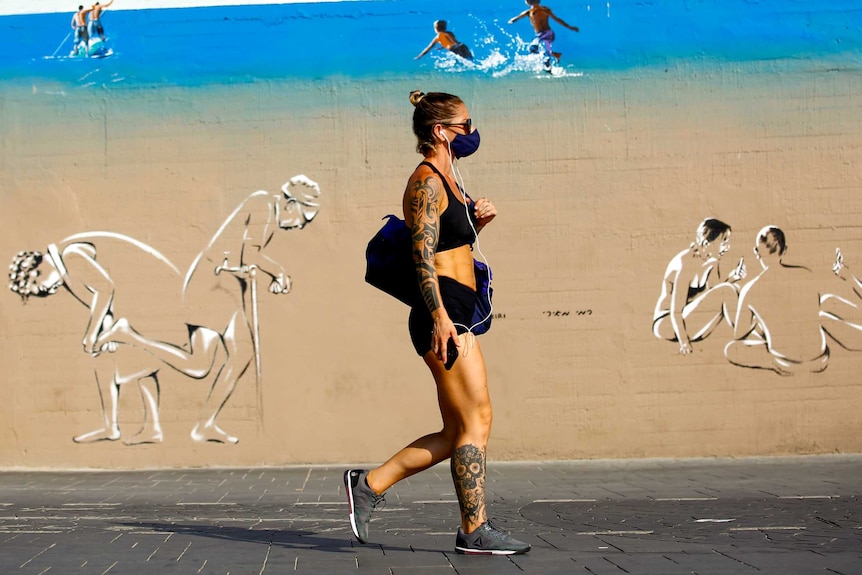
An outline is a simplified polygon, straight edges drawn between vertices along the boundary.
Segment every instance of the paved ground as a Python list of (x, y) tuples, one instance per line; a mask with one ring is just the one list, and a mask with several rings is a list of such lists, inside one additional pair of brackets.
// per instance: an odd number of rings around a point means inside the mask
[(315, 467), (117, 472), (0, 472), (0, 573), (126, 575), (163, 573), (253, 575), (278, 573), (423, 575), (450, 574), (534, 574), (657, 575), (698, 574), (862, 575), (862, 456), (818, 456), (812, 457), (726, 460), (671, 460), (528, 463), (489, 463), (489, 508), (498, 525), (533, 545), (530, 554), (513, 557), (464, 557), (453, 552), (458, 514), (447, 466), (438, 466), (396, 486), (387, 495), (387, 505), (370, 524), (373, 544), (359, 545), (350, 534), (342, 482), (343, 467)]

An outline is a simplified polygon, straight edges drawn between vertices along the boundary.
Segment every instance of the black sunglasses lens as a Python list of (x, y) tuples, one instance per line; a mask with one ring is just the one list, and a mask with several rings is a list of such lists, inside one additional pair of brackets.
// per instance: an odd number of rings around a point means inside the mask
[(458, 123), (445, 123), (441, 125), (455, 127), (460, 127), (464, 128), (467, 133), (472, 132), (472, 121), (473, 120), (469, 119), (464, 122)]

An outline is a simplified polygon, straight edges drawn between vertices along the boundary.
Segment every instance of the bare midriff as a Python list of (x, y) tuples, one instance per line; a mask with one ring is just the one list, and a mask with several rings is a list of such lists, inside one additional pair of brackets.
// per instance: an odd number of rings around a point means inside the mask
[(436, 253), (434, 265), (438, 276), (445, 276), (451, 278), (475, 290), (475, 280), (473, 258), (472, 252), (469, 245), (465, 245), (457, 248)]

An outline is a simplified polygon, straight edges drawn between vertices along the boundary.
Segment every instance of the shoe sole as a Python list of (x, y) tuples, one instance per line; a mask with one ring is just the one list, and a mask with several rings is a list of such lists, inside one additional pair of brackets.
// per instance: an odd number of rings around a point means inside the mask
[(349, 509), (349, 519), (352, 531), (357, 540), (361, 543), (366, 543), (366, 541), (361, 538), (358, 532), (354, 510), (353, 493), (353, 489), (349, 474), (350, 474), (350, 470), (344, 472), (344, 479), (345, 489), (348, 501)]

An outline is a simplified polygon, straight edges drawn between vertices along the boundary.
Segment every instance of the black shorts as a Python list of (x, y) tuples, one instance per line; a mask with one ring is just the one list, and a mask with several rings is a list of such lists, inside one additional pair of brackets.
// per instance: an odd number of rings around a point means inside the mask
[(450, 46), (450, 51), (454, 53), (459, 56), (468, 60), (472, 60), (473, 56), (468, 47), (461, 43), (457, 43)]
[[(438, 276), (438, 282), (443, 306), (456, 327), (458, 334), (466, 333), (472, 325), (477, 296), (475, 290), (451, 278), (444, 276)], [(410, 314), (408, 323), (411, 340), (417, 353), (422, 357), (431, 349), (431, 334), (433, 327), (433, 321), (427, 308), (423, 303), (412, 308)]]

